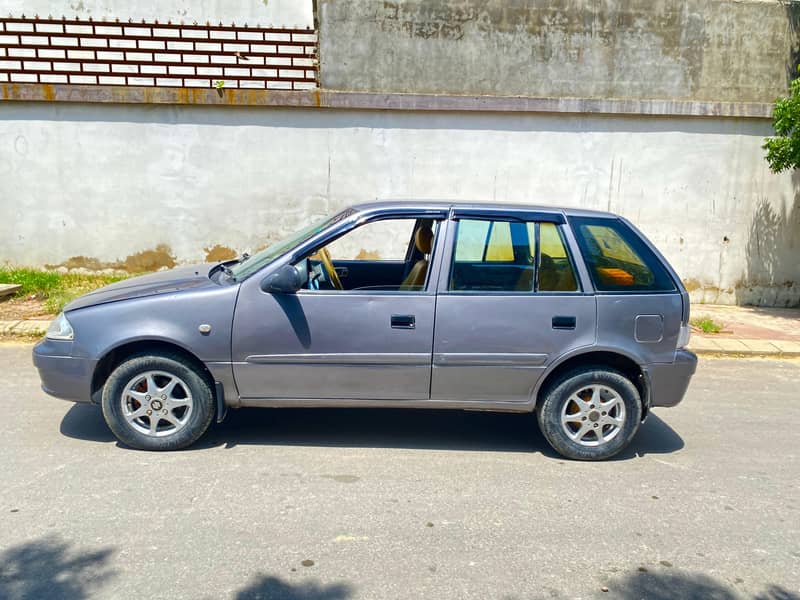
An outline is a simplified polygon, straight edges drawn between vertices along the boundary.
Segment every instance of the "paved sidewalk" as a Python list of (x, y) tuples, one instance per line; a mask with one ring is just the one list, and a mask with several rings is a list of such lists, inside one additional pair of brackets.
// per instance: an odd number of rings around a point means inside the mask
[(702, 335), (694, 334), (688, 348), (698, 354), (740, 355), (757, 356), (773, 356), (800, 357), (800, 342), (779, 340), (752, 339), (723, 337), (715, 338), (709, 335)]
[[(800, 309), (785, 309), (710, 305), (697, 304), (692, 306), (692, 318), (707, 317), (712, 319), (723, 327), (723, 332), (716, 334), (703, 334), (697, 330), (693, 331), (689, 348), (699, 354), (792, 357), (800, 357)], [(50, 322), (45, 320), (16, 320), (12, 321), (0, 321), (0, 335), (43, 335)]]
[(690, 344), (691, 349), (700, 354), (800, 357), (800, 309), (751, 307), (693, 304), (691, 308), (692, 319), (708, 317), (724, 329), (718, 334), (707, 334), (694, 330)]

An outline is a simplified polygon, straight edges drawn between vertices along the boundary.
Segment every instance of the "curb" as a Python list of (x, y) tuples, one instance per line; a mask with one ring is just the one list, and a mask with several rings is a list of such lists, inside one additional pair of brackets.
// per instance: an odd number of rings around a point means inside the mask
[(44, 335), (50, 324), (50, 320), (13, 320), (9, 321), (0, 321), (0, 335), (8, 336), (19, 335), (31, 336), (32, 335)]
[(766, 358), (781, 359), (800, 358), (800, 353), (796, 352), (769, 352), (747, 351), (742, 351), (702, 350), (693, 349), (690, 345), (688, 349), (695, 353), (699, 357), (732, 358)]

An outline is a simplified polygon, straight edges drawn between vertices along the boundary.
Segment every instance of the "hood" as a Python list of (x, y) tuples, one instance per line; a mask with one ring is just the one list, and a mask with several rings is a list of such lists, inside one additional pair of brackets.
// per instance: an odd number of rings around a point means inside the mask
[(217, 287), (215, 283), (209, 278), (209, 272), (217, 263), (212, 264), (200, 264), (177, 268), (123, 280), (88, 293), (67, 304), (64, 308), (64, 312), (111, 302), (161, 294), (177, 292), (205, 287)]

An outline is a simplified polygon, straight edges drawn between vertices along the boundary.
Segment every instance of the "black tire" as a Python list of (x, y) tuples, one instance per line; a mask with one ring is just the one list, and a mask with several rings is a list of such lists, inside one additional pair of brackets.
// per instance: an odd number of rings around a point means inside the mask
[[(209, 428), (215, 413), (215, 400), (211, 384), (206, 374), (180, 355), (161, 353), (133, 356), (116, 367), (105, 383), (102, 399), (102, 410), (105, 421), (116, 437), (124, 444), (136, 449), (156, 451), (175, 450), (189, 446), (200, 438)], [(171, 417), (181, 414), (186, 420), (178, 427), (164, 418), (156, 421), (156, 428), (163, 427), (166, 431), (161, 432), (159, 437), (142, 432), (141, 427), (150, 423), (150, 418), (143, 414), (135, 424), (123, 415), (125, 410), (132, 410), (123, 397), (126, 386), (134, 379), (149, 372), (161, 372), (180, 379), (176, 393), (191, 394), (191, 410), (188, 415), (178, 407), (169, 411)], [(142, 408), (135, 400), (135, 409)], [(174, 427), (174, 433), (168, 433)], [(163, 376), (156, 375), (157, 380)]]
[[(537, 411), (539, 426), (544, 436), (555, 451), (567, 458), (578, 460), (595, 461), (610, 458), (625, 448), (637, 432), (641, 422), (642, 408), (640, 396), (636, 386), (624, 375), (605, 366), (586, 367), (568, 372), (543, 391)], [(573, 408), (580, 410), (570, 397), (592, 386), (602, 386), (604, 394), (614, 393), (618, 395), (624, 408), (624, 416), (617, 414), (622, 425), (614, 429), (614, 425), (603, 425), (600, 411), (587, 408), (586, 418), (578, 417), (589, 427), (599, 426), (600, 434), (593, 434), (588, 428), (583, 436), (584, 443), (593, 443), (598, 445), (585, 445), (571, 438), (564, 429), (570, 428), (574, 435), (579, 435), (583, 424), (579, 421), (562, 425), (562, 413), (569, 415), (576, 414)], [(601, 439), (605, 434), (610, 437), (606, 442)]]

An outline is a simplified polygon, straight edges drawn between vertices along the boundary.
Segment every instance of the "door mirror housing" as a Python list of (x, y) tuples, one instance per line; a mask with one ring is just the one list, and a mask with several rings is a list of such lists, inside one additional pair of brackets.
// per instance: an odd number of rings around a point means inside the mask
[(292, 294), (301, 289), (305, 282), (306, 277), (303, 276), (300, 270), (297, 266), (286, 265), (264, 278), (261, 282), (260, 288), (265, 292), (270, 293)]

